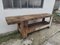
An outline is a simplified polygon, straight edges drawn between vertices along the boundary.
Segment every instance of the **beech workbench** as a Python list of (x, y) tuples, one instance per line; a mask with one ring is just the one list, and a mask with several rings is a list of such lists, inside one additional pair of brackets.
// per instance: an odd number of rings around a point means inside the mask
[[(44, 14), (34, 14), (30, 15), (18, 16), (14, 16), (6, 17), (6, 20), (8, 24), (17, 24), (18, 26), (19, 31), (22, 35), (23, 38), (26, 38), (29, 33), (42, 29), (47, 27), (51, 27), (49, 26), (51, 25), (53, 16), (52, 15), (47, 13), (42, 13)], [(28, 25), (28, 21), (35, 20), (37, 19), (42, 19), (42, 21), (40, 22), (29, 24)], [(45, 19), (46, 17), (50, 17), (50, 21), (48, 22), (45, 21)]]

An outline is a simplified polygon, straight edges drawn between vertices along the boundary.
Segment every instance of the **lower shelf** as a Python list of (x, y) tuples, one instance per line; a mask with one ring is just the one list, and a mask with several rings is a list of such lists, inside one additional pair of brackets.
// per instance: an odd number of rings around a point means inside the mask
[(28, 25), (29, 31), (28, 29), (28, 33), (33, 32), (38, 30), (49, 26), (49, 22), (43, 21), (45, 22), (41, 22), (30, 24)]

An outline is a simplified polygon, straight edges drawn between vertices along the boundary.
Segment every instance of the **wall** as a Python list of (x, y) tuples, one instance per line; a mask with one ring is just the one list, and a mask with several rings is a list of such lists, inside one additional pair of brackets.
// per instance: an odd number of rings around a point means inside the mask
[(2, 0), (0, 0), (0, 34), (8, 32), (13, 31), (17, 29), (17, 25), (13, 24), (15, 25), (7, 25), (5, 18), (5, 17), (10, 16), (22, 15), (35, 14), (45, 13), (49, 13), (52, 14), (53, 9), (55, 1), (56, 0), (44, 0), (43, 8), (37, 8), (31, 9), (33, 8), (29, 9), (28, 8), (26, 9), (3, 9), (3, 7)]
[(55, 3), (54, 9), (58, 9), (60, 6), (60, 0), (57, 0)]

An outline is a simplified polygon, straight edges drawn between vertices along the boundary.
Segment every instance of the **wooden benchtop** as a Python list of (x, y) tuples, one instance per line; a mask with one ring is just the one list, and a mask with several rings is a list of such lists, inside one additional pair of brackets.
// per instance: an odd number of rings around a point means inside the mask
[(19, 23), (23, 21), (27, 21), (36, 19), (41, 18), (52, 16), (53, 15), (46, 13), (42, 13), (44, 14), (34, 14), (30, 15), (18, 16), (14, 16), (6, 17), (6, 20), (8, 24), (12, 24)]

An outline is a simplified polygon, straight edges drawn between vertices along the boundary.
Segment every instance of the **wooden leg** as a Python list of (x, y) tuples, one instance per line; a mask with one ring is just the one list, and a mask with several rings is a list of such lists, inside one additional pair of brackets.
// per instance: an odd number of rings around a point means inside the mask
[(43, 23), (45, 20), (45, 18), (43, 18), (42, 21)]
[(17, 27), (18, 32), (20, 32), (20, 22), (19, 24), (18, 22)]
[(50, 18), (50, 23), (49, 28), (51, 26), (53, 17), (52, 15)]
[(28, 29), (28, 22), (21, 22), (20, 26), (21, 28), (21, 33), (23, 38), (26, 38), (27, 37)]

